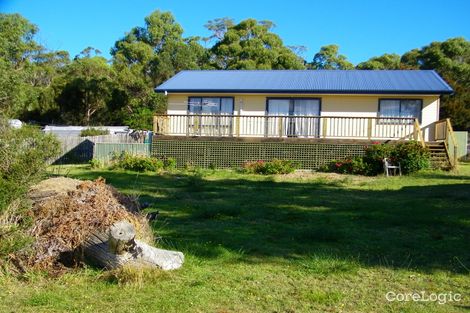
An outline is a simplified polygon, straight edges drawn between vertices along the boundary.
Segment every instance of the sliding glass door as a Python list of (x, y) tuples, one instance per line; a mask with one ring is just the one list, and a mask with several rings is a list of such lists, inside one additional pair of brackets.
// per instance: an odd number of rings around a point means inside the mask
[(320, 122), (318, 116), (320, 116), (320, 99), (304, 98), (283, 98), (281, 99), (268, 99), (267, 108), (268, 117), (266, 132), (267, 136), (306, 137), (318, 137), (319, 133), (319, 126)]
[(188, 102), (188, 128), (189, 135), (204, 136), (228, 136), (232, 135), (233, 116), (234, 106), (234, 99), (231, 97), (189, 97)]

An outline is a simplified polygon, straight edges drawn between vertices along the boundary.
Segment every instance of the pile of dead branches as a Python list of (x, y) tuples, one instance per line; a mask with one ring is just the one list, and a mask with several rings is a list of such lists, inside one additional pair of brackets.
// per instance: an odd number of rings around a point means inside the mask
[(29, 196), (33, 203), (31, 214), (33, 221), (29, 233), (35, 240), (31, 250), (27, 253), (19, 254), (14, 257), (19, 266), (25, 268), (30, 267), (49, 270), (56, 270), (64, 265), (64, 256), (69, 256), (75, 252), (90, 235), (97, 232), (104, 232), (117, 221), (126, 220), (134, 226), (137, 238), (145, 242), (153, 242), (152, 232), (144, 215), (139, 213), (139, 204), (135, 199), (121, 194), (111, 186), (105, 184), (104, 178), (93, 181), (83, 181), (60, 177), (46, 180), (33, 187), (29, 192)]

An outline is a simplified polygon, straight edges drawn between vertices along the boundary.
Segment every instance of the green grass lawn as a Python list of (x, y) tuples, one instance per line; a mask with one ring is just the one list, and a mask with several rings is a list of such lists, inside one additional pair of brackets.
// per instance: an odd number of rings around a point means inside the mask
[[(243, 175), (230, 171), (179, 172), (170, 174), (142, 174), (89, 169), (85, 166), (58, 170), (74, 177), (90, 180), (101, 176), (124, 193), (139, 194), (141, 201), (152, 203), (148, 211), (159, 210), (161, 214), (154, 226), (156, 234), (162, 237), (158, 245), (185, 252), (186, 261), (181, 271), (149, 273), (135, 283), (117, 283), (95, 269), (83, 269), (54, 279), (35, 274), (23, 281), (9, 276), (0, 278), (0, 312), (317, 312), (470, 312), (470, 164), (460, 166), (459, 173), (429, 172), (407, 177), (375, 178), (300, 173), (284, 176)], [(460, 293), (463, 301), (440, 304), (434, 302), (388, 302), (384, 296), (390, 291), (400, 293), (420, 292), (433, 293)]]

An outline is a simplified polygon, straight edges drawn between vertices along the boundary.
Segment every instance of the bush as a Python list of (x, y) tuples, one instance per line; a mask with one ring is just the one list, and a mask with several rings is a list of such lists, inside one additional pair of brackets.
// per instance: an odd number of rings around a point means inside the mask
[(52, 135), (46, 135), (37, 128), (26, 125), (18, 129), (14, 129), (9, 126), (7, 121), (0, 119), (0, 222), (0, 257), (4, 256), (20, 249), (30, 242), (30, 238), (24, 233), (24, 229), (28, 226), (29, 217), (28, 219), (29, 202), (26, 196), (29, 187), (40, 180), (45, 174), (49, 161), (60, 154), (60, 145), (56, 138)]
[(109, 130), (100, 128), (85, 128), (87, 129), (83, 129), (80, 133), (80, 137), (94, 136), (107, 135), (109, 134)]
[(243, 164), (241, 171), (245, 173), (260, 174), (266, 175), (275, 174), (286, 174), (291, 173), (300, 167), (298, 162), (289, 160), (284, 160), (274, 159), (271, 161), (265, 161), (261, 160), (257, 161), (248, 161)]
[(10, 128), (5, 122), (0, 121), (0, 186), (2, 191), (0, 197), (0, 211), (6, 208), (11, 201), (22, 196), (30, 186), (40, 180), (45, 173), (49, 161), (60, 154), (60, 144), (54, 136), (45, 134), (35, 127), (27, 126), (17, 129)]
[(408, 141), (395, 144), (375, 144), (365, 148), (365, 153), (363, 157), (358, 157), (337, 161), (333, 161), (322, 167), (321, 171), (341, 173), (367, 175), (371, 176), (383, 173), (383, 159), (388, 158), (394, 164), (400, 163), (404, 174), (412, 173), (429, 167), (430, 163), (430, 155), (427, 147), (422, 147), (420, 143), (413, 141)]
[(176, 159), (169, 157), (163, 160), (164, 164), (164, 168), (168, 170), (172, 170), (176, 168), (177, 164), (177, 163)]
[(103, 168), (103, 162), (97, 159), (93, 159), (89, 161), (89, 162), (91, 169), (98, 169)]
[(364, 163), (368, 165), (364, 175), (368, 175), (375, 176), (384, 171), (383, 162), (383, 158), (391, 158), (392, 162), (396, 161), (392, 159), (392, 152), (394, 149), (394, 145), (388, 144), (373, 144), (373, 145), (365, 147), (365, 153), (363, 159)]
[(331, 162), (325, 166), (321, 168), (321, 171), (330, 172), (334, 172), (344, 174), (351, 174), (366, 175), (368, 171), (368, 164), (365, 162), (363, 157), (355, 157), (353, 158), (348, 158), (344, 160), (336, 161)]
[(163, 160), (152, 157), (150, 157), (139, 155), (132, 155), (126, 152), (125, 152), (113, 157), (111, 169), (120, 169), (133, 171), (144, 172), (146, 171), (155, 172), (159, 171), (163, 169), (168, 169), (168, 170), (176, 168), (176, 160), (172, 158), (168, 158)]
[(400, 143), (395, 146), (391, 154), (392, 161), (400, 162), (402, 168), (402, 172), (406, 174), (416, 172), (420, 170), (425, 169), (430, 167), (430, 153), (427, 147), (422, 147), (418, 142), (410, 142)]

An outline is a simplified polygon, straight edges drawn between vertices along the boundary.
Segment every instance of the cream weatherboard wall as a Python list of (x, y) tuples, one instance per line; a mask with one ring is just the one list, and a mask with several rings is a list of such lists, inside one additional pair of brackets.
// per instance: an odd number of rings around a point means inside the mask
[(439, 120), (439, 95), (348, 95), (290, 94), (238, 94), (234, 95), (228, 94), (210, 93), (212, 94), (168, 94), (168, 107), (167, 114), (186, 114), (188, 107), (188, 97), (193, 96), (199, 97), (201, 96), (214, 97), (219, 96), (223, 97), (234, 96), (234, 115), (264, 116), (266, 113), (266, 102), (268, 97), (321, 98), (321, 116), (366, 117), (378, 117), (379, 99), (383, 98), (392, 99), (421, 99), (423, 104), (421, 115), (421, 128), (423, 129), (425, 140), (430, 141), (434, 140), (434, 123)]

